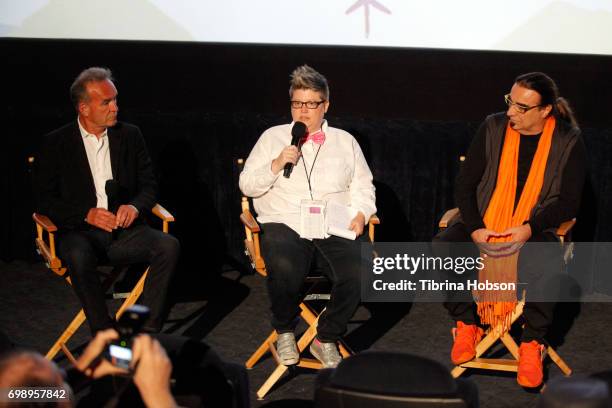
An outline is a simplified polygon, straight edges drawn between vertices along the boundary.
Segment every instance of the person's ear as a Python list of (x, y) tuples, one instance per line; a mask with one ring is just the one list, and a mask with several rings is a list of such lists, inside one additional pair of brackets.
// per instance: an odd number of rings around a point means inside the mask
[(90, 111), (89, 105), (84, 102), (79, 102), (78, 105), (78, 111), (80, 115), (86, 117), (89, 115)]

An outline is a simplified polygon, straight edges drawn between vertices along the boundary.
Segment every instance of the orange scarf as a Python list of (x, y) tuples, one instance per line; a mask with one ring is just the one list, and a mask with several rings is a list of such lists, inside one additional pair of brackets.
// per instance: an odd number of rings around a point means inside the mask
[[(519, 226), (529, 219), (530, 214), (538, 199), (543, 183), (545, 170), (556, 121), (551, 115), (546, 121), (530, 169), (526, 183), (522, 191), (518, 204), (514, 210), (517, 183), (518, 159), (520, 140), (520, 134), (508, 124), (505, 135), (505, 139), (499, 166), (496, 186), (484, 216), (484, 223), (486, 228), (500, 233), (509, 228)], [(491, 327), (501, 327), (503, 332), (509, 330), (511, 322), (511, 316), (517, 302), (516, 291), (492, 291), (483, 290), (474, 292), (478, 307), (478, 314), (482, 323), (491, 325)], [(517, 270), (518, 252), (508, 256), (495, 258), (488, 256), (484, 258), (484, 267), (479, 273), (479, 282), (517, 282)], [(488, 242), (511, 242), (511, 236), (490, 238)]]

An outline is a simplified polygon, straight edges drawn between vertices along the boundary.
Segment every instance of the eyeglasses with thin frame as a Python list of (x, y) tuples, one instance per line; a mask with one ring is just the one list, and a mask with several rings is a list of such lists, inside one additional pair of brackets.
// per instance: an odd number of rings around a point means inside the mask
[(290, 100), (291, 108), (296, 109), (300, 109), (304, 106), (305, 106), (309, 109), (315, 109), (319, 107), (319, 106), (327, 101), (323, 100), (320, 100), (322, 101), (308, 101), (304, 102), (300, 101), (291, 101)]
[(505, 103), (510, 107), (514, 106), (517, 111), (521, 114), (523, 114), (535, 108), (543, 106), (542, 104), (532, 106), (528, 106), (521, 104), (516, 103), (511, 99), (510, 94), (505, 94), (504, 97)]

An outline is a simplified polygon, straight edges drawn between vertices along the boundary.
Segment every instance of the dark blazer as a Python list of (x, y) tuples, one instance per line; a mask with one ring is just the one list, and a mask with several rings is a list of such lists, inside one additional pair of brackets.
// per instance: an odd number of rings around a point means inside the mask
[[(97, 206), (95, 188), (85, 148), (77, 121), (74, 121), (50, 133), (44, 137), (39, 153), (35, 159), (34, 176), (34, 184), (37, 201), (37, 211), (48, 216), (61, 229), (85, 229), (89, 227), (85, 220), (88, 210)], [(109, 148), (113, 178), (118, 185), (117, 204), (132, 204), (141, 212), (152, 208), (156, 202), (157, 184), (153, 175), (152, 164), (141, 133), (138, 127), (125, 123), (119, 122), (113, 127), (108, 129)]]

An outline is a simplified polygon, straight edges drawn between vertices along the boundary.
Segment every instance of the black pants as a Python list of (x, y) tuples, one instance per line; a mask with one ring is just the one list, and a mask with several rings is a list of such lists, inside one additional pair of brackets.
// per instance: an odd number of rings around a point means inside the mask
[[(544, 337), (553, 321), (555, 302), (538, 302), (530, 301), (530, 298), (537, 298), (542, 293), (546, 293), (547, 297), (559, 291), (560, 278), (555, 279), (555, 274), (551, 270), (560, 272), (562, 267), (561, 249), (553, 244), (535, 248), (527, 246), (522, 249), (519, 258), (519, 280), (529, 282), (526, 301), (522, 315), (526, 323), (521, 338), (522, 343), (534, 340), (544, 344)], [(448, 292), (444, 306), (448, 311), (453, 320), (462, 322), (466, 324), (481, 324), (476, 311), (476, 306), (474, 302), (466, 302), (464, 295), (456, 292)], [(472, 242), (464, 223), (455, 223), (435, 236), (433, 242)], [(532, 235), (528, 242), (559, 242), (554, 234), (546, 233)], [(544, 255), (533, 256), (528, 251), (544, 249), (548, 252)], [(478, 256), (478, 250), (475, 244), (469, 256)]]
[(60, 256), (66, 265), (75, 291), (81, 302), (92, 333), (112, 326), (113, 320), (109, 315), (105, 300), (105, 295), (97, 269), (97, 265), (128, 265), (138, 263), (146, 263), (150, 266), (140, 303), (150, 308), (150, 318), (145, 327), (152, 331), (159, 331), (163, 323), (165, 300), (169, 284), (178, 259), (180, 250), (178, 240), (172, 236), (151, 228), (144, 224), (138, 224), (129, 228), (116, 230), (115, 235), (96, 228), (85, 231), (65, 231), (58, 236)]
[(268, 274), (267, 283), (273, 317), (272, 324), (275, 330), (280, 333), (293, 331), (299, 311), (299, 305), (302, 299), (302, 287), (311, 267), (322, 264), (332, 284), (331, 298), (318, 323), (318, 339), (324, 342), (335, 342), (346, 330), (347, 323), (353, 315), (360, 302), (360, 294), (361, 242), (368, 242), (365, 234), (354, 241), (334, 236), (324, 239), (309, 240), (300, 238), (296, 232), (284, 224), (278, 223), (267, 223), (262, 225), (261, 247)]

